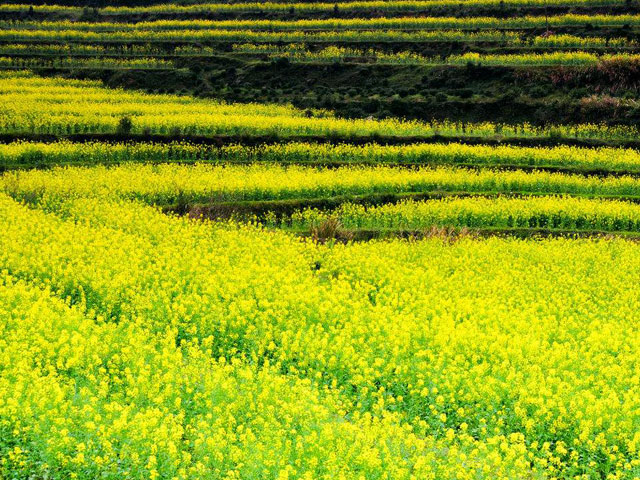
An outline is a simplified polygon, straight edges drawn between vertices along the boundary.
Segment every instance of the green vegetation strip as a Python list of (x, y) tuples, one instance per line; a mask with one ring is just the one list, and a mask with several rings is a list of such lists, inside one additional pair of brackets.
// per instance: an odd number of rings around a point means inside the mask
[[(395, 12), (399, 11), (416, 12), (433, 9), (460, 7), (462, 2), (455, 0), (396, 0), (388, 1), (374, 0), (369, 1), (307, 2), (253, 2), (231, 3), (200, 3), (192, 5), (164, 4), (136, 7), (117, 6), (100, 8), (97, 12), (102, 15), (126, 17), (130, 15), (153, 14), (167, 14), (171, 15), (184, 14), (237, 13), (256, 12), (288, 12), (297, 13), (320, 12), (368, 12), (372, 10), (383, 12)], [(621, 5), (618, 0), (511, 0), (466, 0), (462, 5), (466, 8), (490, 8), (503, 9), (507, 7), (591, 7), (616, 6)], [(0, 13), (27, 12), (66, 14), (81, 15), (84, 11), (82, 7), (74, 7), (55, 5), (43, 5), (8, 4), (0, 6)]]
[(227, 20), (223, 21), (207, 20), (167, 20), (131, 23), (97, 22), (72, 22), (68, 21), (48, 22), (0, 22), (0, 28), (7, 30), (13, 29), (41, 31), (71, 31), (91, 33), (115, 33), (152, 31), (159, 32), (210, 30), (254, 30), (279, 31), (328, 30), (383, 29), (409, 30), (436, 29), (512, 29), (567, 26), (639, 26), (640, 16), (635, 14), (612, 15), (602, 14), (588, 15), (570, 14), (546, 16), (522, 16), (503, 18), (486, 16), (476, 17), (421, 17), (330, 19), (298, 20)]
[(153, 30), (105, 32), (82, 31), (71, 28), (56, 30), (46, 30), (14, 28), (0, 31), (0, 41), (11, 42), (71, 42), (86, 43), (133, 44), (200, 43), (259, 42), (312, 42), (323, 43), (346, 42), (354, 43), (387, 42), (506, 42), (520, 38), (517, 32), (499, 32), (492, 29), (476, 32), (449, 29), (445, 30), (427, 30), (406, 32), (397, 30), (362, 30), (308, 31), (296, 30), (274, 32), (270, 31), (211, 29), (201, 30), (188, 29), (164, 31)]
[(446, 198), (438, 200), (416, 201), (409, 200), (394, 204), (371, 206), (344, 204), (333, 211), (327, 212), (312, 208), (299, 211), (284, 219), (268, 218), (264, 221), (267, 225), (302, 230), (307, 230), (321, 227), (334, 218), (344, 230), (392, 230), (413, 231), (435, 227), (496, 228), (500, 229), (527, 228), (572, 231), (640, 232), (640, 205), (617, 201), (610, 201), (565, 197), (493, 198), (470, 197), (466, 198)]
[[(276, 135), (220, 135), (200, 136), (196, 135), (99, 133), (82, 134), (76, 133), (44, 134), (17, 133), (13, 134), (0, 133), (0, 146), (21, 143), (54, 145), (58, 143), (82, 144), (103, 143), (110, 146), (123, 144), (170, 145), (185, 143), (193, 145), (205, 150), (241, 146), (248, 148), (296, 144), (311, 144), (323, 147), (348, 146), (359, 148), (366, 146), (395, 147), (421, 145), (459, 145), (483, 147), (508, 147), (546, 149), (562, 146), (587, 150), (613, 149), (620, 150), (640, 149), (640, 140), (626, 139), (608, 139), (565, 137), (551, 133), (541, 137), (505, 137), (501, 135), (488, 136), (444, 135), (439, 133), (426, 137), (411, 137), (374, 135), (348, 136), (331, 135), (326, 137), (314, 135), (280, 137)], [(106, 158), (101, 160), (85, 157), (62, 159), (58, 162), (53, 162), (46, 156), (38, 156), (32, 158), (23, 157), (18, 164), (12, 159), (7, 163), (0, 166), (2, 170), (20, 168), (45, 168), (58, 165), (83, 165), (123, 163), (136, 160), (119, 159), (111, 160)], [(579, 168), (548, 165), (526, 165), (502, 163), (499, 168), (537, 168), (562, 171), (579, 171), (583, 173), (610, 174), (635, 174), (635, 169), (610, 171), (586, 166)], [(359, 163), (371, 164), (366, 158), (359, 161), (331, 159), (291, 160), (294, 164), (334, 167)], [(228, 158), (218, 159), (216, 152), (199, 158), (202, 162), (253, 163), (261, 159), (238, 160), (234, 162)], [(196, 161), (189, 157), (166, 159), (162, 155), (145, 160), (152, 163), (174, 162), (179, 163), (192, 163)], [(415, 162), (403, 161), (401, 165), (414, 166), (424, 165), (422, 161)], [(473, 167), (473, 164), (460, 160), (456, 165)], [(629, 128), (630, 134), (636, 129)], [(602, 125), (604, 131), (608, 126)], [(465, 126), (471, 128), (473, 124)]]
[(99, 57), (93, 58), (72, 58), (68, 57), (46, 58), (39, 57), (33, 58), (7, 57), (0, 57), (0, 68), (4, 69), (8, 68), (23, 69), (45, 68), (68, 69), (90, 68), (91, 69), (134, 69), (157, 70), (176, 69), (174, 62), (156, 58), (103, 58)]
[[(391, 167), (345, 167), (338, 169), (321, 169), (309, 167), (266, 165), (240, 166), (186, 165), (139, 165), (131, 164), (117, 167), (72, 167), (39, 170), (8, 172), (3, 175), (0, 186), (14, 197), (29, 201), (40, 200), (46, 190), (48, 199), (60, 199), (70, 194), (76, 197), (92, 197), (96, 195), (135, 200), (162, 206), (226, 205), (241, 202), (258, 202), (256, 205), (247, 204), (249, 210), (257, 207), (267, 210), (278, 202), (284, 202), (280, 207), (285, 209), (292, 205), (304, 208), (306, 202), (322, 204), (325, 209), (349, 201), (349, 197), (359, 197), (362, 203), (381, 203), (398, 200), (408, 195), (451, 195), (456, 193), (498, 195), (528, 194), (543, 195), (554, 194), (590, 198), (616, 198), (637, 201), (640, 196), (640, 179), (626, 176), (601, 178), (543, 172), (472, 170), (452, 168), (435, 168), (407, 169)], [(266, 207), (259, 207), (260, 202), (267, 202)]]
[(0, 169), (11, 169), (52, 167), (66, 165), (105, 165), (127, 163), (187, 163), (253, 164), (258, 163), (281, 165), (290, 164), (316, 166), (380, 165), (397, 166), (434, 166), (443, 165), (492, 168), (522, 168), (554, 169), (577, 173), (624, 174), (640, 174), (640, 152), (635, 149), (613, 148), (587, 148), (567, 146), (545, 147), (523, 147), (508, 145), (493, 146), (487, 145), (470, 145), (459, 143), (420, 143), (405, 145), (383, 145), (372, 143), (363, 145), (297, 142), (289, 143), (261, 144), (254, 146), (234, 144), (219, 147), (212, 145), (183, 142), (157, 143), (108, 143), (98, 142), (76, 143), (57, 141), (52, 143), (19, 141), (0, 145)]
[[(74, 56), (134, 58), (155, 57), (204, 57), (219, 56), (227, 51), (222, 48), (194, 44), (180, 45), (135, 44), (97, 45), (77, 43), (39, 43), (29, 42), (0, 44), (0, 54), (6, 56), (37, 57)], [(505, 37), (501, 32), (481, 32), (476, 34), (460, 31), (441, 32), (442, 36), (431, 38), (433, 42), (452, 41), (466, 39), (466, 43), (497, 44), (488, 46), (494, 49), (503, 44), (501, 48), (520, 51), (533, 50), (543, 52), (572, 48), (620, 51), (637, 49), (638, 41), (624, 37), (603, 37), (593, 36), (583, 37), (574, 35), (562, 34), (529, 37), (511, 34)], [(309, 46), (303, 43), (289, 45), (285, 48), (279, 44), (271, 44), (257, 45), (249, 43), (232, 44), (233, 51), (243, 53), (270, 54), (291, 51), (305, 51)], [(404, 57), (409, 61), (417, 55), (409, 50), (393, 53), (393, 58), (400, 63)], [(362, 50), (344, 49), (348, 52), (353, 51), (359, 55), (390, 54), (374, 49)], [(285, 42), (286, 37), (278, 37), (279, 43)], [(445, 38), (451, 36), (451, 41)]]
[(619, 53), (615, 54), (604, 54), (600, 55), (581, 51), (531, 53), (515, 54), (484, 54), (473, 52), (445, 57), (426, 57), (410, 52), (388, 53), (374, 49), (364, 50), (332, 46), (316, 51), (307, 50), (303, 45), (294, 44), (284, 47), (270, 45), (238, 44), (233, 46), (234, 51), (249, 54), (265, 54), (272, 59), (286, 59), (290, 61), (302, 63), (325, 63), (332, 64), (337, 62), (366, 63), (374, 62), (380, 64), (400, 65), (404, 64), (432, 66), (444, 65), (459, 66), (480, 65), (514, 67), (547, 66), (575, 66), (596, 65), (604, 63), (613, 63), (618, 65), (626, 63), (640, 63), (640, 55)]

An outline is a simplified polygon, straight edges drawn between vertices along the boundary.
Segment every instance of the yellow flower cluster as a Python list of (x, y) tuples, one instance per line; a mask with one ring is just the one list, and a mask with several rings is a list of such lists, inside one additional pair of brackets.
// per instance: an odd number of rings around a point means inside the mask
[[(411, 426), (401, 424), (399, 414), (380, 416), (352, 414), (347, 421), (345, 406), (335, 392), (314, 388), (311, 381), (283, 375), (266, 365), (259, 369), (238, 358), (227, 359), (212, 354), (212, 339), (176, 346), (173, 337), (178, 333), (170, 329), (158, 336), (133, 322), (109, 323), (55, 297), (48, 287), (39, 290), (2, 272), (0, 279), (0, 353), (0, 475), (4, 478), (39, 476), (46, 478), (155, 478), (186, 479), (258, 477), (315, 479), (354, 478), (441, 478), (468, 466), (479, 472), (522, 474), (515, 462), (488, 458), (488, 447), (470, 438), (460, 442), (417, 435)], [(510, 447), (513, 457), (521, 457), (515, 447)]]
[(0, 430), (0, 473), (8, 478), (31, 474), (59, 478), (271, 478), (438, 479), (633, 478), (640, 474), (638, 455), (640, 387), (636, 370), (640, 345), (636, 244), (624, 241), (463, 239), (452, 245), (436, 239), (419, 242), (392, 241), (342, 245), (319, 245), (246, 226), (222, 225), (166, 216), (151, 207), (103, 198), (64, 199), (47, 214), (0, 195), (2, 286), (0, 290)]

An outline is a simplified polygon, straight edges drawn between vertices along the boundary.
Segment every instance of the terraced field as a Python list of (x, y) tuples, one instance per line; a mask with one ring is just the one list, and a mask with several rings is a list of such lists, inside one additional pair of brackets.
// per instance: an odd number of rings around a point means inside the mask
[(636, 480), (640, 478), (640, 245), (640, 5), (634, 0), (378, 0), (323, 2), (154, 3), (142, 0), (87, 3), (0, 4), (0, 479), (179, 479)]

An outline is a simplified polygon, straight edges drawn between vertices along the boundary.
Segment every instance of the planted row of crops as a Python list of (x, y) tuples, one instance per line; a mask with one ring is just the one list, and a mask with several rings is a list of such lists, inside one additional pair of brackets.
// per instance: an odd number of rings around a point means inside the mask
[(435, 57), (428, 58), (411, 52), (387, 53), (371, 49), (365, 50), (333, 46), (315, 51), (308, 50), (303, 45), (293, 44), (286, 47), (280, 47), (271, 45), (235, 44), (234, 51), (253, 54), (265, 54), (274, 59), (284, 58), (294, 62), (318, 62), (322, 63), (371, 61), (382, 64), (437, 65), (453, 65), (462, 66), (471, 65), (508, 66), (506, 67), (572, 65), (576, 66), (591, 65), (596, 65), (602, 62), (640, 62), (640, 55), (634, 54), (606, 54), (600, 55), (581, 51), (514, 54), (483, 54), (475, 52), (470, 52), (460, 55), (453, 55), (445, 58)]
[[(0, 186), (15, 198), (39, 202), (75, 197), (104, 196), (110, 198), (136, 199), (146, 203), (164, 206), (178, 203), (211, 205), (221, 203), (296, 200), (317, 200), (338, 197), (359, 197), (365, 202), (374, 197), (395, 196), (457, 194), (508, 195), (516, 193), (520, 195), (570, 195), (580, 197), (620, 198), (637, 202), (640, 198), (640, 179), (628, 176), (600, 178), (544, 172), (473, 170), (440, 167), (436, 168), (407, 169), (392, 167), (342, 167), (338, 169), (320, 169), (312, 167), (265, 165), (236, 166), (228, 165), (198, 165), (194, 166), (131, 164), (118, 167), (58, 168), (48, 171), (5, 173)], [(47, 198), (40, 198), (45, 191)], [(640, 207), (630, 206), (635, 211)]]
[(460, 30), (420, 31), (407, 32), (396, 30), (378, 30), (303, 31), (299, 30), (276, 32), (238, 29), (234, 30), (215, 29), (195, 30), (188, 29), (165, 31), (144, 30), (133, 32), (120, 31), (110, 32), (79, 31), (74, 29), (56, 30), (21, 29), (0, 29), (0, 40), (11, 42), (53, 42), (58, 41), (87, 43), (140, 42), (138, 43), (195, 42), (318, 42), (324, 43), (339, 42), (445, 42), (503, 42), (519, 38), (517, 33), (492, 31), (474, 32)]
[(39, 57), (31, 58), (9, 57), (0, 57), (0, 68), (28, 69), (39, 68), (74, 69), (82, 68), (97, 69), (171, 69), (175, 68), (174, 63), (170, 61), (156, 58), (84, 58), (62, 57), (48, 58)]
[[(487, 45), (492, 48), (498, 48), (544, 50), (579, 48), (608, 49), (634, 49), (638, 45), (636, 41), (622, 38), (580, 37), (572, 35), (549, 35), (525, 38), (520, 36), (506, 37), (506, 42), (495, 45)], [(379, 57), (401, 63), (411, 63), (428, 62), (428, 59), (409, 51), (389, 53), (378, 51), (373, 49), (365, 50), (334, 46), (311, 52), (306, 51), (307, 45), (294, 43), (284, 46), (277, 44), (263, 44), (239, 43), (232, 46), (233, 50), (238, 52), (264, 54), (299, 52), (309, 55), (318, 55), (323, 51), (329, 51), (334, 48), (336, 52), (344, 52), (342, 56), (366, 56)], [(216, 51), (209, 47), (199, 48), (190, 46), (176, 49), (178, 53), (212, 53)], [(19, 46), (16, 53), (28, 46)], [(490, 44), (493, 42), (481, 41), (482, 44)], [(79, 45), (78, 52), (82, 51), (83, 45)], [(90, 46), (90, 48), (100, 48), (100, 46)], [(12, 47), (0, 46), (3, 49)], [(44, 51), (47, 47), (40, 46)], [(475, 43), (471, 41), (467, 43)]]
[[(169, 47), (150, 44), (113, 44), (51, 43), (12, 43), (0, 45), (0, 55), (33, 56), (68, 55), (78, 56), (83, 55), (110, 55), (126, 57), (131, 56), (196, 56), (219, 55), (223, 50), (209, 46), (197, 45), (185, 45)], [(495, 48), (500, 46), (523, 49), (566, 49), (570, 48), (609, 49), (634, 49), (639, 46), (636, 40), (619, 37), (609, 38), (592, 36), (586, 37), (565, 34), (529, 37), (524, 37), (518, 34), (504, 35), (500, 32), (484, 32), (475, 34), (461, 31), (442, 31), (438, 36), (432, 32), (432, 41), (439, 42), (463, 41), (470, 44), (479, 43)], [(276, 53), (284, 47), (272, 44), (260, 45), (248, 43), (233, 44), (234, 50), (252, 53)], [(395, 52), (397, 58), (400, 62), (403, 56), (410, 56), (413, 52)], [(294, 44), (286, 48), (301, 49), (305, 47), (304, 43)], [(312, 38), (317, 34), (303, 34), (304, 39), (311, 37), (312, 43), (321, 40)], [(289, 37), (278, 37), (279, 42), (289, 42)], [(249, 32), (253, 36), (260, 36), (260, 32)], [(424, 37), (423, 41), (427, 42), (430, 40)], [(391, 35), (395, 33), (390, 31), (386, 34)], [(366, 36), (367, 32), (359, 32)]]
[(365, 30), (388, 29), (398, 30), (481, 29), (522, 29), (570, 26), (583, 27), (588, 24), (594, 27), (630, 27), (638, 24), (640, 16), (633, 14), (612, 15), (604, 14), (586, 15), (567, 14), (551, 16), (524, 16), (507, 18), (489, 17), (427, 17), (381, 18), (325, 19), (310, 19), (286, 21), (282, 20), (226, 20), (222, 21), (210, 20), (164, 20), (130, 23), (104, 22), (45, 21), (41, 22), (25, 21), (8, 21), (0, 22), (0, 28), (5, 31), (71, 31), (89, 34), (109, 33), (124, 34), (128, 32), (134, 35), (143, 32), (154, 31), (160, 38), (172, 31), (224, 30), (285, 31), (314, 31)]
[(386, 231), (423, 231), (433, 227), (450, 227), (480, 229), (544, 229), (574, 232), (586, 231), (609, 232), (640, 232), (640, 206), (625, 202), (553, 197), (504, 198), (450, 198), (417, 202), (412, 200), (377, 206), (365, 206), (346, 203), (333, 211), (323, 211), (311, 208), (299, 211), (284, 219), (266, 219), (267, 225), (278, 226), (295, 230), (309, 230), (327, 223), (329, 219), (336, 219), (344, 229), (355, 231), (361, 230)]
[(227, 104), (212, 100), (172, 95), (155, 95), (132, 91), (105, 89), (99, 82), (36, 77), (28, 73), (5, 73), (0, 76), (0, 89), (7, 106), (0, 114), (0, 133), (15, 135), (46, 135), (103, 134), (183, 136), (267, 136), (279, 138), (304, 137), (358, 138), (365, 137), (397, 137), (426, 139), (441, 136), (453, 137), (500, 138), (516, 137), (534, 139), (591, 139), (613, 141), (636, 141), (638, 130), (634, 127), (596, 125), (552, 126), (538, 127), (530, 125), (469, 124), (444, 122), (430, 123), (392, 119), (346, 119), (334, 117), (325, 112), (304, 111), (290, 106), (246, 104)]
[[(583, 66), (611, 62), (618, 64), (640, 62), (640, 55), (635, 53), (597, 54), (579, 51), (540, 53), (510, 54), (485, 54), (473, 52), (441, 58), (437, 57), (426, 57), (410, 52), (387, 53), (373, 49), (365, 50), (332, 46), (315, 51), (307, 50), (304, 45), (292, 44), (288, 47), (278, 47), (273, 45), (233, 44), (234, 52), (256, 55), (266, 55), (271, 59), (286, 59), (293, 62), (313, 63), (360, 62), (394, 65), (413, 65), (436, 66), (445, 65), (460, 66), (477, 65), (515, 67), (544, 66)], [(95, 69), (173, 69), (177, 68), (174, 62), (162, 58), (144, 57), (136, 53), (134, 58), (121, 54), (114, 58), (102, 57), (51, 56), (53, 50), (44, 56), (40, 54), (34, 57), (31, 51), (28, 56), (0, 56), (0, 68), (27, 69), (47, 68), (66, 69), (90, 68)], [(219, 55), (220, 52), (191, 51), (185, 49), (178, 52), (178, 56), (197, 55)], [(91, 49), (82, 55), (86, 56)]]
[(0, 165), (3, 169), (28, 168), (62, 165), (87, 165), (125, 163), (194, 163), (199, 162), (233, 164), (271, 163), (276, 164), (294, 164), (316, 166), (367, 165), (401, 165), (428, 166), (447, 165), (471, 167), (531, 169), (553, 169), (580, 172), (594, 172), (640, 174), (640, 154), (636, 149), (613, 148), (584, 148), (567, 146), (547, 147), (530, 147), (477, 145), (425, 143), (404, 145), (387, 145), (371, 144), (363, 145), (295, 142), (250, 146), (235, 144), (220, 147), (184, 142), (152, 143), (147, 142), (125, 143), (110, 143), (92, 142), (74, 143), (66, 141), (48, 143), (19, 141), (0, 145)]
[[(199, 15), (221, 13), (250, 13), (255, 12), (266, 13), (277, 12), (300, 13), (323, 12), (336, 14), (344, 12), (367, 13), (373, 10), (387, 14), (397, 12), (420, 12), (460, 6), (460, 2), (455, 0), (376, 0), (348, 1), (340, 0), (336, 2), (249, 2), (227, 3), (200, 3), (191, 5), (171, 4), (163, 4), (137, 7), (109, 6), (97, 10), (98, 14), (124, 17), (143, 14), (194, 14)], [(465, 0), (464, 8), (493, 8), (499, 11), (511, 7), (596, 7), (619, 6), (620, 2), (616, 0), (555, 0), (547, 2), (542, 0)], [(83, 7), (75, 7), (51, 5), (0, 4), (0, 13), (27, 12), (82, 15)]]

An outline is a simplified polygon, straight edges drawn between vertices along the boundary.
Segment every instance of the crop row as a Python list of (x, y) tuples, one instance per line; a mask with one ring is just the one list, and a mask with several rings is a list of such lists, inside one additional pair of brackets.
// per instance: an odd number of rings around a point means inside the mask
[(335, 118), (325, 112), (303, 111), (290, 106), (246, 104), (227, 104), (207, 99), (170, 95), (155, 95), (132, 91), (105, 89), (99, 82), (53, 78), (40, 78), (21, 72), (0, 74), (0, 89), (7, 107), (0, 112), (0, 132), (13, 135), (36, 134), (62, 135), (108, 133), (211, 136), (218, 135), (293, 137), (316, 136), (335, 137), (392, 136), (428, 138), (438, 135), (480, 137), (571, 138), (621, 140), (637, 140), (637, 129), (632, 127), (592, 125), (534, 127), (528, 124), (516, 125), (440, 123), (429, 123), (391, 119), (380, 120)]
[(334, 211), (327, 212), (312, 208), (293, 213), (290, 217), (279, 220), (267, 220), (267, 225), (282, 226), (296, 230), (306, 230), (319, 227), (333, 217), (344, 228), (350, 230), (396, 230), (415, 231), (426, 230), (432, 227), (464, 227), (486, 229), (542, 229), (576, 231), (640, 232), (640, 206), (623, 202), (560, 197), (496, 198), (471, 197), (467, 198), (449, 198), (416, 202), (411, 200), (377, 206), (365, 206), (346, 203)]
[[(80, 199), (45, 205), (50, 214), (1, 198), (0, 215), (6, 228), (0, 239), (0, 266), (103, 318), (119, 320), (107, 325), (122, 334), (111, 351), (110, 336), (73, 316), (67, 323), (84, 329), (75, 335), (59, 334), (57, 317), (41, 300), (31, 322), (17, 321), (3, 331), (3, 342), (12, 341), (7, 367), (13, 369), (3, 383), (21, 379), (25, 388), (9, 383), (9, 392), (23, 392), (19, 400), (1, 404), (10, 423), (1, 445), (14, 453), (5, 456), (17, 470), (32, 461), (90, 478), (102, 463), (144, 477), (156, 470), (159, 476), (189, 478), (220, 476), (232, 469), (238, 479), (260, 472), (273, 478), (289, 462), (292, 477), (327, 478), (374, 478), (373, 472), (385, 472), (388, 478), (451, 478), (463, 471), (475, 478), (570, 478), (580, 475), (611, 475), (629, 479), (638, 474), (638, 383), (634, 371), (640, 339), (634, 326), (638, 321), (637, 246), (628, 242), (563, 240), (532, 242), (494, 239), (448, 245), (436, 240), (416, 243), (394, 241), (330, 247), (297, 241), (283, 234), (169, 218), (151, 208), (101, 199)], [(241, 362), (272, 366), (292, 379), (298, 377), (343, 401), (339, 408), (324, 411), (302, 390), (268, 375), (257, 379), (275, 389), (261, 392)], [(70, 387), (55, 395), (42, 395), (21, 372), (42, 364), (42, 384), (53, 388), (71, 376)], [(43, 331), (61, 345), (54, 362), (39, 351), (48, 342), (20, 337)], [(162, 356), (154, 356), (153, 341), (124, 328), (132, 324), (160, 339)], [(77, 422), (69, 410), (82, 412), (83, 435), (67, 435)], [(2, 303), (5, 309), (30, 308), (24, 297)], [(241, 374), (226, 366), (220, 374), (211, 357), (237, 366)], [(109, 403), (97, 413), (89, 406)], [(209, 361), (191, 363), (191, 354)]]
[(460, 30), (418, 31), (409, 32), (394, 30), (374, 30), (370, 31), (350, 30), (324, 31), (285, 31), (277, 32), (246, 30), (230, 30), (220, 29), (156, 31), (152, 30), (105, 32), (82, 31), (70, 29), (61, 30), (7, 29), (0, 31), (0, 40), (14, 42), (52, 42), (61, 41), (86, 43), (119, 42), (161, 43), (166, 42), (317, 42), (321, 43), (340, 42), (374, 42), (378, 41), (391, 42), (507, 42), (518, 39), (519, 35), (513, 32), (498, 32), (493, 30), (474, 32)]
[[(437, 57), (426, 57), (410, 52), (387, 53), (374, 49), (364, 50), (332, 46), (316, 51), (312, 51), (299, 48), (298, 44), (291, 44), (291, 48), (279, 48), (270, 46), (249, 44), (234, 44), (234, 51), (252, 54), (266, 54), (272, 59), (285, 58), (293, 62), (310, 63), (361, 62), (371, 62), (390, 65), (423, 65), (427, 66), (448, 65), (465, 66), (471, 64), (511, 67), (540, 66), (554, 66), (558, 65), (573, 66), (595, 65), (605, 62), (627, 63), (640, 61), (640, 55), (620, 53), (600, 55), (581, 51), (513, 54), (484, 54), (473, 52), (441, 58)], [(152, 57), (129, 58), (89, 57), (64, 57), (60, 56), (12, 57), (0, 56), (0, 68), (33, 69), (39, 68), (154, 69), (171, 69), (176, 68), (173, 61)]]
[[(49, 44), (19, 44), (0, 44), (0, 54), (7, 55), (116, 55), (129, 56), (138, 55), (142, 56), (147, 55), (162, 55), (165, 51), (153, 45), (113, 45), (66, 44), (55, 43)], [(203, 50), (194, 46), (186, 46), (182, 47), (177, 47), (171, 52), (174, 52), (179, 49), (184, 49), (190, 52), (195, 52)], [(209, 46), (208, 51), (213, 51)]]
[[(484, 54), (473, 52), (441, 58), (437, 57), (426, 57), (409, 51), (390, 53), (372, 49), (366, 50), (332, 46), (315, 51), (307, 50), (303, 45), (294, 43), (286, 47), (279, 47), (268, 44), (233, 44), (233, 50), (238, 53), (267, 55), (271, 59), (287, 59), (292, 62), (311, 63), (362, 62), (392, 65), (418, 65), (431, 66), (446, 65), (465, 66), (471, 64), (511, 67), (564, 65), (573, 66), (596, 65), (603, 62), (627, 63), (640, 61), (640, 55), (628, 53), (604, 54), (600, 55), (581, 51), (511, 54)], [(160, 58), (150, 57), (142, 57), (139, 53), (125, 58), (123, 54), (113, 57), (91, 57), (87, 54), (94, 48), (84, 49), (79, 47), (78, 51), (87, 51), (81, 57), (54, 56), (47, 50), (42, 48), (31, 51), (31, 56), (0, 56), (0, 68), (32, 69), (39, 68), (96, 68), (119, 69), (176, 69), (174, 62)], [(204, 54), (214, 55), (213, 51), (206, 53), (201, 49), (180, 48), (178, 52), (180, 56)], [(59, 53), (63, 53), (74, 49), (61, 49)], [(32, 54), (36, 52), (40, 52), (36, 57)], [(157, 55), (167, 55), (158, 51)], [(42, 52), (47, 52), (45, 57)]]
[(396, 30), (447, 29), (513, 29), (568, 26), (624, 26), (631, 27), (640, 25), (640, 16), (632, 14), (615, 15), (597, 14), (591, 15), (565, 14), (548, 16), (524, 16), (504, 18), (490, 17), (424, 17), (329, 19), (287, 21), (281, 20), (170, 20), (148, 21), (133, 23), (53, 21), (37, 22), (0, 22), (0, 28), (9, 32), (13, 30), (25, 31), (29, 30), (42, 31), (68, 31), (92, 33), (111, 33), (124, 34), (128, 32), (158, 32), (212, 30), (264, 30), (273, 32), (280, 31), (323, 30), (359, 30), (392, 29)]
[(30, 58), (14, 57), (0, 57), (0, 68), (4, 68), (8, 67), (21, 69), (42, 68), (80, 68), (103, 69), (172, 69), (176, 67), (173, 62), (157, 58), (106, 58), (102, 57), (90, 58), (56, 57), (45, 58), (41, 57)]
[(97, 142), (75, 143), (63, 141), (50, 143), (28, 142), (16, 142), (0, 145), (0, 166), (6, 169), (66, 165), (83, 165), (125, 163), (184, 163), (207, 162), (233, 164), (263, 163), (317, 165), (454, 165), (472, 167), (497, 167), (544, 168), (583, 172), (609, 172), (640, 173), (640, 155), (636, 149), (609, 148), (583, 148), (567, 146), (547, 147), (532, 147), (475, 145), (426, 143), (403, 145), (386, 145), (370, 144), (366, 145), (301, 143), (266, 144), (253, 147), (240, 145), (218, 147), (181, 142), (159, 143), (105, 143)]
[(633, 177), (591, 177), (544, 172), (503, 171), (454, 169), (449, 167), (409, 169), (389, 167), (342, 167), (338, 169), (319, 169), (310, 167), (265, 165), (239, 166), (185, 165), (122, 165), (118, 167), (64, 167), (47, 171), (13, 172), (5, 173), (0, 182), (0, 187), (16, 198), (38, 202), (43, 191), (53, 198), (106, 196), (110, 198), (136, 199), (146, 203), (160, 205), (193, 204), (214, 204), (228, 202), (244, 202), (328, 199), (335, 197), (364, 197), (386, 195), (458, 193), (495, 195), (512, 193), (544, 195), (563, 194), (587, 197), (601, 197), (640, 200), (640, 180)]
[[(380, 12), (421, 12), (446, 8), (460, 7), (461, 3), (456, 0), (364, 0), (360, 1), (316, 2), (253, 2), (231, 3), (199, 3), (191, 5), (173, 4), (160, 4), (141, 7), (109, 6), (97, 10), (101, 14), (112, 16), (124, 16), (146, 14), (171, 14), (195, 14), (269, 12), (298, 13), (320, 12), (333, 13), (337, 10), (341, 12), (359, 12), (366, 13), (372, 10)], [(547, 2), (543, 0), (467, 0), (461, 5), (465, 8), (494, 8), (502, 10), (506, 8), (551, 6), (558, 7), (599, 7), (620, 5), (619, 0), (554, 0)], [(6, 4), (0, 6), (0, 12), (6, 13), (34, 11), (40, 13), (69, 14), (82, 14), (83, 8), (54, 5), (44, 5)]]
[(640, 62), (640, 55), (632, 54), (605, 54), (599, 55), (591, 53), (578, 51), (572, 51), (570, 52), (532, 53), (516, 54), (485, 54), (470, 52), (460, 55), (454, 55), (441, 60), (442, 63), (448, 65), (466, 65), (470, 64), (479, 65), (504, 66), (533, 66), (542, 65), (546, 66), (559, 65), (595, 65), (603, 63), (615, 62), (616, 64), (625, 63), (636, 63)]
[(559, 52), (512, 54), (483, 54), (471, 51), (461, 55), (453, 55), (444, 58), (436, 57), (427, 57), (411, 52), (386, 53), (382, 51), (372, 49), (366, 50), (332, 46), (316, 51), (307, 50), (304, 45), (294, 44), (284, 47), (280, 47), (272, 45), (233, 44), (234, 51), (253, 54), (267, 54), (271, 59), (284, 58), (296, 62), (330, 63), (341, 62), (373, 62), (381, 64), (443, 65), (470, 65), (512, 66), (595, 65), (602, 62), (636, 62), (640, 61), (640, 55), (634, 54), (606, 54), (600, 55), (581, 51)]
[[(49, 44), (27, 43), (15, 43), (13, 44), (0, 44), (0, 55), (8, 56), (12, 55), (29, 56), (78, 55), (145, 56), (207, 56), (220, 55), (221, 51), (210, 46), (200, 45), (181, 45), (170, 48), (162, 47), (152, 44), (112, 44), (53, 43)], [(505, 37), (498, 31), (493, 37), (490, 31), (479, 34), (472, 34), (465, 32), (443, 31), (439, 37), (434, 37), (432, 41), (455, 41), (466, 38), (469, 43), (499, 43), (511, 47), (540, 49), (573, 48), (623, 49), (639, 47), (635, 40), (619, 37), (614, 38), (594, 37), (581, 37), (573, 35), (553, 35), (529, 37), (524, 37), (520, 35), (509, 35)], [(247, 43), (243, 43), (234, 48), (257, 53), (278, 53), (278, 47), (273, 45), (258, 45)], [(303, 49), (305, 44), (294, 44), (296, 49)], [(396, 54), (410, 56), (411, 52), (399, 52)], [(359, 36), (356, 42), (364, 42)], [(304, 37), (313, 37), (314, 34), (308, 34)], [(290, 40), (285, 38), (279, 41), (286, 41)]]

